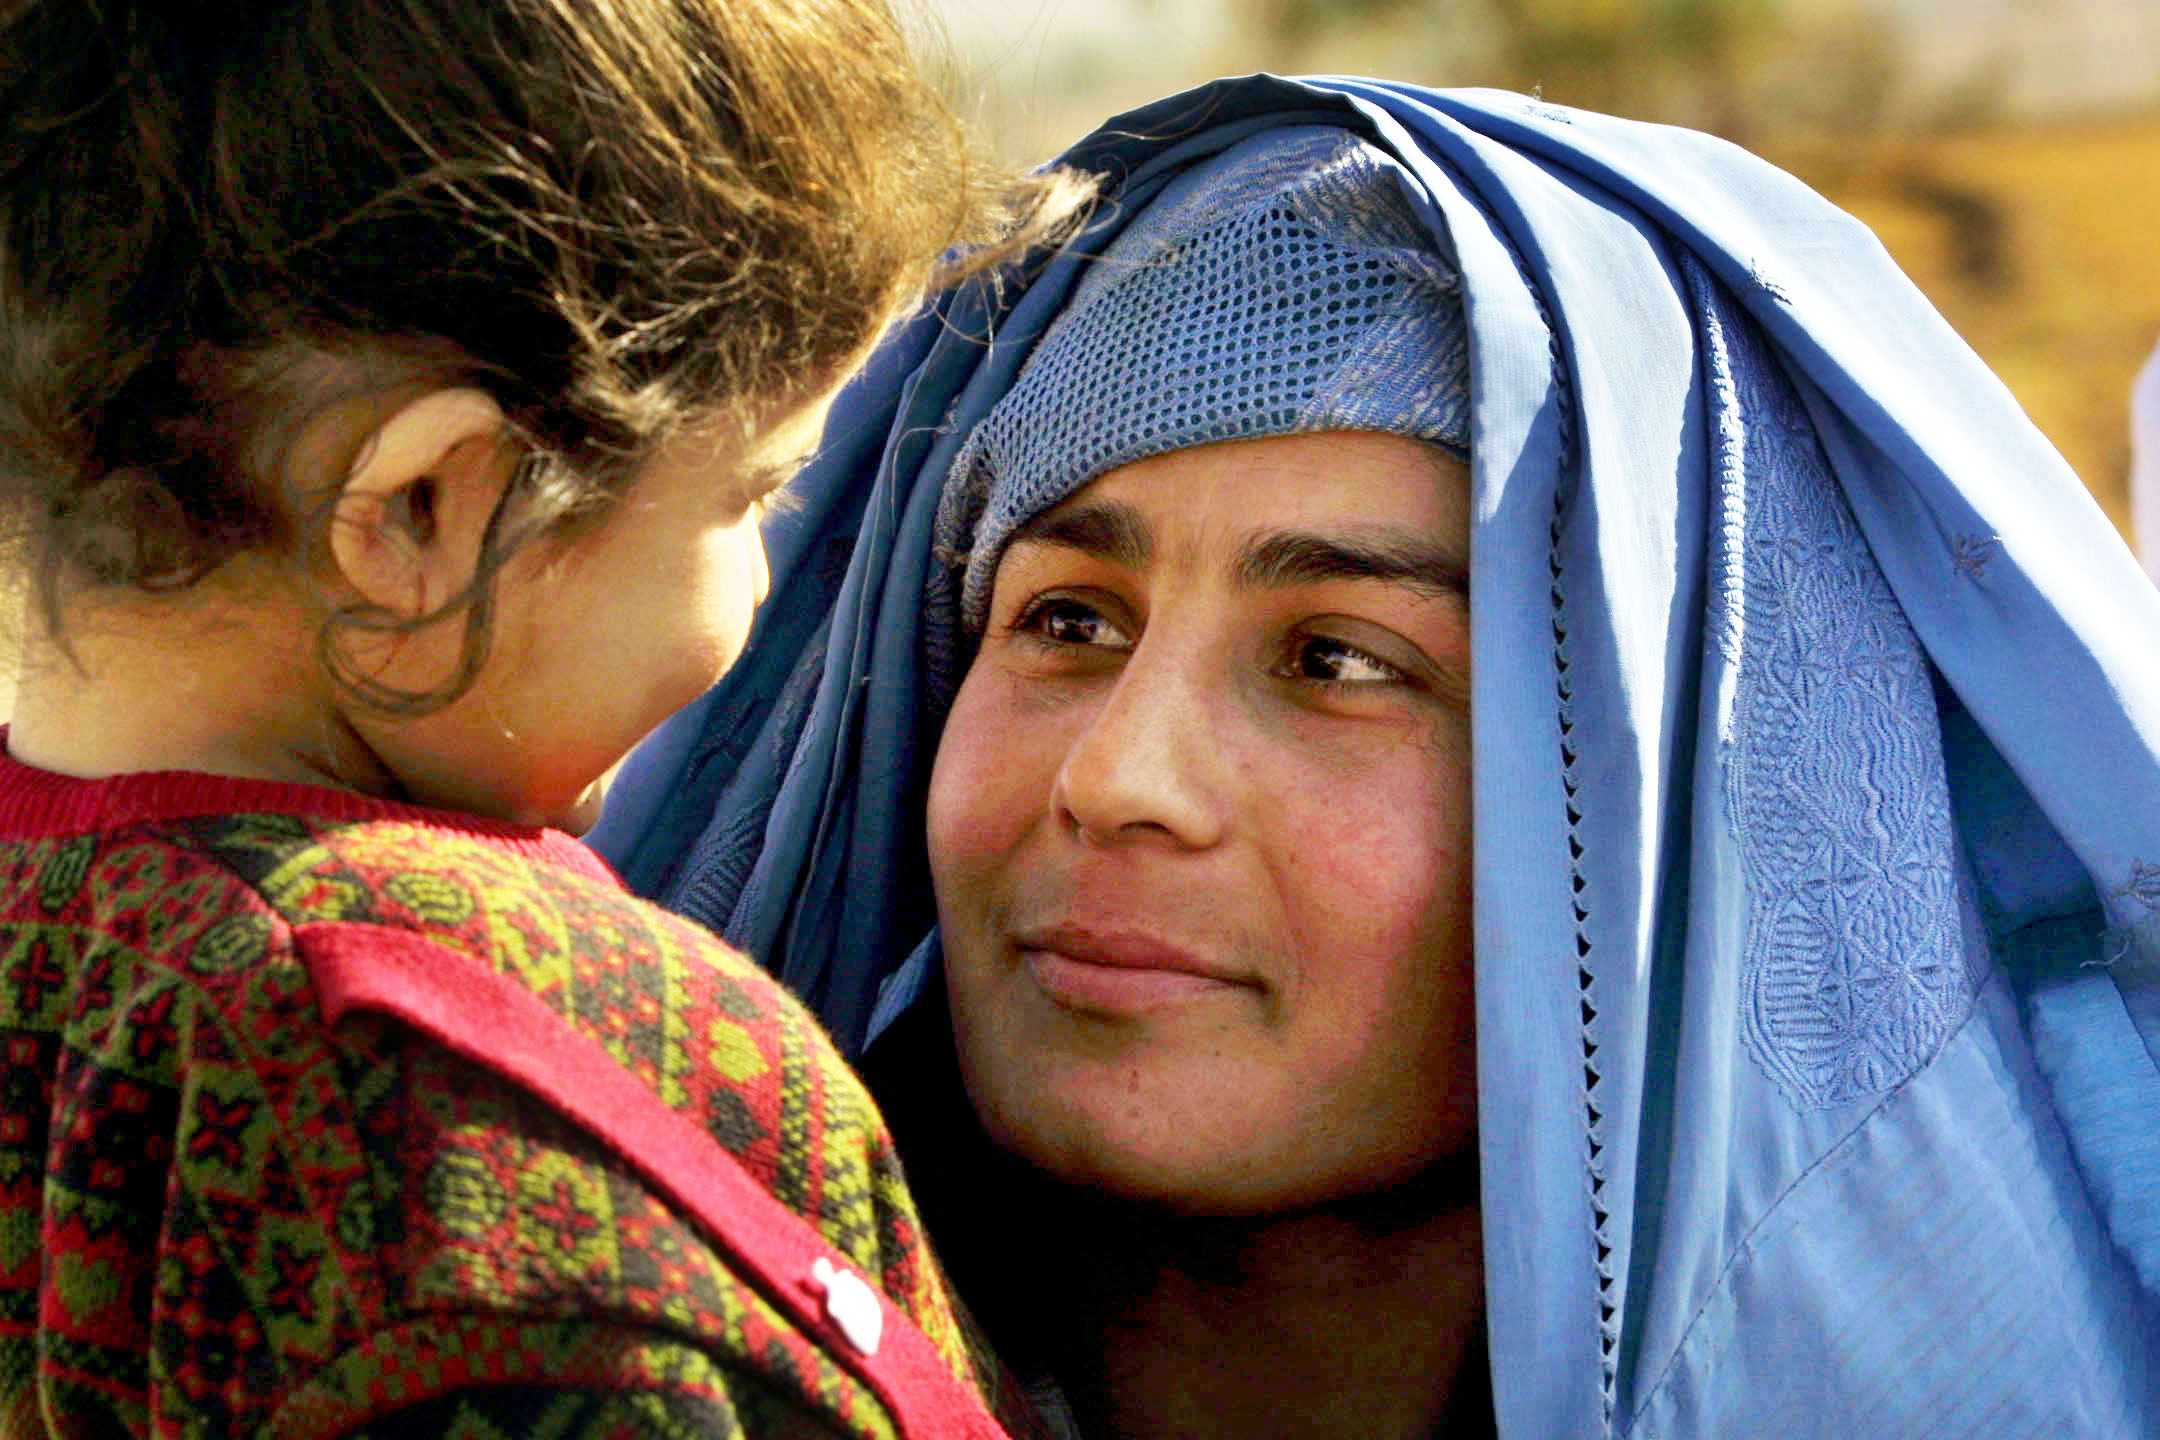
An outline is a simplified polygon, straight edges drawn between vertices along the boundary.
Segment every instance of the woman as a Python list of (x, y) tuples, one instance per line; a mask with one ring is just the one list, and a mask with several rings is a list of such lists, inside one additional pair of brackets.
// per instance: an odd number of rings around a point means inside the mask
[[(938, 839), (939, 807), (1066, 743), (1051, 718), (986, 750), (960, 722), (1000, 644), (995, 595), (1034, 507), (970, 518), (971, 452), (1130, 227), (1174, 226), (1180, 179), (1252, 137), (1327, 124), (1374, 146), (1428, 252), (1458, 272), (1468, 329), (1468, 621), (1478, 1249), (1497, 1429), (1509, 1435), (2148, 1433), (2154, 1425), (2160, 1235), (2152, 974), (2160, 962), (2160, 688), (2146, 651), (2160, 604), (2062, 463), (1860, 228), (1789, 179), (1716, 141), (1497, 96), (1263, 79), (1227, 83), (1115, 121), (1068, 158), (1116, 187), (1094, 232), (993, 300), (977, 296), (893, 344), (845, 407), (775, 575), (782, 615), (745, 672), (662, 732), (603, 830), (634, 881), (715, 922), (813, 998), (846, 1042), (901, 1014), (884, 1045), (908, 1043), (935, 951), (902, 957), (929, 919), (916, 821), (929, 808), (940, 917), (965, 930), (968, 847)], [(958, 1227), (960, 1282), (1097, 1416), (1139, 1430), (1115, 1392), (1138, 1355), (1125, 1322), (1175, 1287), (1233, 1295), (1251, 1275), (1233, 1225), (1166, 1223), (1160, 1209), (1239, 1213), (1143, 1177), (1137, 1133), (1117, 1174), (1025, 1136), (991, 1081), (1021, 1043), (976, 1044), (956, 1013), (962, 1081), (1004, 1152), (1063, 1182), (997, 1235)], [(1438, 1105), (1412, 1154), (1339, 1206), (1373, 1235), (1431, 1230), (1461, 1202)], [(1124, 1252), (1135, 1267), (1080, 1288), (1076, 1323), (1054, 1321), (1071, 1275), (1039, 1269), (1072, 1219), (1088, 1263)], [(1151, 627), (1094, 607), (1055, 616), (1068, 644), (1122, 635), (1125, 681), (1140, 674)], [(1312, 1210), (1311, 1193), (1258, 1197), (1263, 1226)], [(701, 782), (712, 756), (745, 756), (728, 790)], [(969, 963), (956, 946), (946, 989), (966, 1012)], [(999, 1196), (1005, 1174), (978, 1170), (952, 1182)], [(824, 558), (860, 526), (844, 576)], [(1075, 957), (1023, 927), (1019, 947)], [(952, 710), (934, 787), (928, 749)], [(947, 1168), (916, 1140), (915, 1176)]]

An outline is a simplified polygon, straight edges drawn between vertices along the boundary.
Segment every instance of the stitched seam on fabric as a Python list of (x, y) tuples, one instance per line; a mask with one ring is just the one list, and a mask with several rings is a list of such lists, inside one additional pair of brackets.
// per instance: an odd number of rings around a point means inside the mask
[(1587, 880), (1581, 863), (1585, 850), (1580, 834), (1583, 816), (1573, 707), (1568, 608), (1563, 581), (1562, 545), (1565, 520), (1576, 493), (1577, 406), (1559, 334), (1536, 284), (1524, 270), (1522, 277), (1545, 325), (1558, 411), (1558, 472), (1548, 538), (1548, 557), (1556, 716), (1560, 741), (1569, 859), (1570, 902), (1579, 1002), (1585, 1173), (1591, 1200), (1598, 1314), (1601, 1419), (1606, 1433), (1610, 1433), (1615, 1401), (1620, 1315), (1614, 1292), (1610, 1214), (1603, 1197), (1607, 1181), (1602, 1109), (1598, 1093), (1603, 1077), (1598, 1064), (1598, 1001), (1588, 925)]
[[(1640, 1422), (1645, 1412), (1665, 1387), (1702, 1318), (1719, 1296), (1724, 1293), (1736, 1270), (1745, 1266), (1755, 1255), (1755, 1239), (1793, 1194), (1805, 1186), (1818, 1172), (1840, 1160), (1885, 1110), (1900, 1101), (1920, 1072), (1915, 1072), (1877, 1098), (1876, 1102), (1839, 1141), (1802, 1170), (1772, 1200), (1736, 1244), (1682, 1330), (1670, 1356), (1653, 1383), (1648, 1386), (1628, 1422), (1631, 1428)], [(1999, 970), (1988, 974), (1975, 998), (2000, 981)]]

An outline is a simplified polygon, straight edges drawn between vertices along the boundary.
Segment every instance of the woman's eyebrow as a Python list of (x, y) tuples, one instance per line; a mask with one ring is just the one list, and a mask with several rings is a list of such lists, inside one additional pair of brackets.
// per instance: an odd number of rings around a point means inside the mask
[(1464, 559), (1448, 548), (1412, 532), (1380, 529), (1349, 535), (1325, 535), (1300, 531), (1278, 531), (1257, 537), (1245, 546), (1235, 567), (1236, 584), (1248, 588), (1274, 588), (1339, 580), (1373, 580), (1404, 585), (1436, 598), (1468, 603), (1469, 569)]
[(1153, 553), (1154, 543), (1151, 530), (1138, 510), (1124, 502), (1099, 500), (1053, 509), (1031, 518), (1014, 532), (1010, 545), (1030, 543), (1067, 547), (1133, 570), (1144, 567)]

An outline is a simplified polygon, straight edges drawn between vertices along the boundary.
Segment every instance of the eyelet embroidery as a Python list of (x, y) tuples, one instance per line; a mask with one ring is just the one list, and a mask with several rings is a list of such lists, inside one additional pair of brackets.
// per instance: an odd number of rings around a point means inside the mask
[(2160, 865), (2154, 865), (2141, 860), (2133, 860), (2128, 881), (2114, 892), (2116, 898), (2136, 900), (2150, 911), (2160, 911)]
[(1963, 535), (1956, 538), (1952, 560), (1957, 574), (1976, 580), (1982, 578), (1987, 566), (2003, 548), (1999, 538), (1991, 536)]
[[(1702, 315), (1712, 411), (1746, 421), (1717, 424), (1717, 507), (1719, 645), (1737, 672), (1735, 703), (1723, 745), (1728, 815), (1739, 843), (1748, 895), (1747, 939), (1741, 979), (1743, 1039), (1752, 1057), (1796, 1109), (1818, 1110), (1881, 1094), (1924, 1067), (1967, 1015), (1978, 980), (1964, 945), (1954, 879), (1952, 827), (1929, 663), (1854, 522), (1798, 398), (1698, 266), (1686, 266)], [(1972, 564), (1984, 565), (1991, 540), (1971, 549)]]
[(1570, 864), (1570, 902), (1581, 1025), (1579, 1036), (1583, 1081), (1584, 1161), (1591, 1209), (1599, 1322), (1601, 1433), (1610, 1435), (1615, 1407), (1621, 1318), (1616, 1290), (1617, 1268), (1606, 1188), (1608, 1183), (1601, 1070), (1598, 1058), (1603, 1031), (1589, 929), (1589, 885), (1583, 864), (1586, 849), (1581, 835), (1584, 815), (1573, 699), (1573, 680), (1563, 548), (1564, 528), (1575, 497), (1577, 412), (1569, 365), (1542, 295), (1526, 271), (1521, 271), (1546, 329), (1557, 403), (1559, 464), (1548, 534), (1549, 595), (1555, 703)]

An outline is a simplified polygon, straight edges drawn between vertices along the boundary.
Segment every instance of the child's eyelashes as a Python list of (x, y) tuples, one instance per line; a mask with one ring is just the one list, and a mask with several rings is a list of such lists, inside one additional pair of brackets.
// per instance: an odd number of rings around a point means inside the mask
[(804, 454), (783, 460), (763, 463), (751, 467), (744, 477), (744, 489), (750, 498), (748, 508), (753, 520), (760, 523), (774, 516), (789, 514), (800, 508), (802, 500), (792, 484), (815, 455)]

